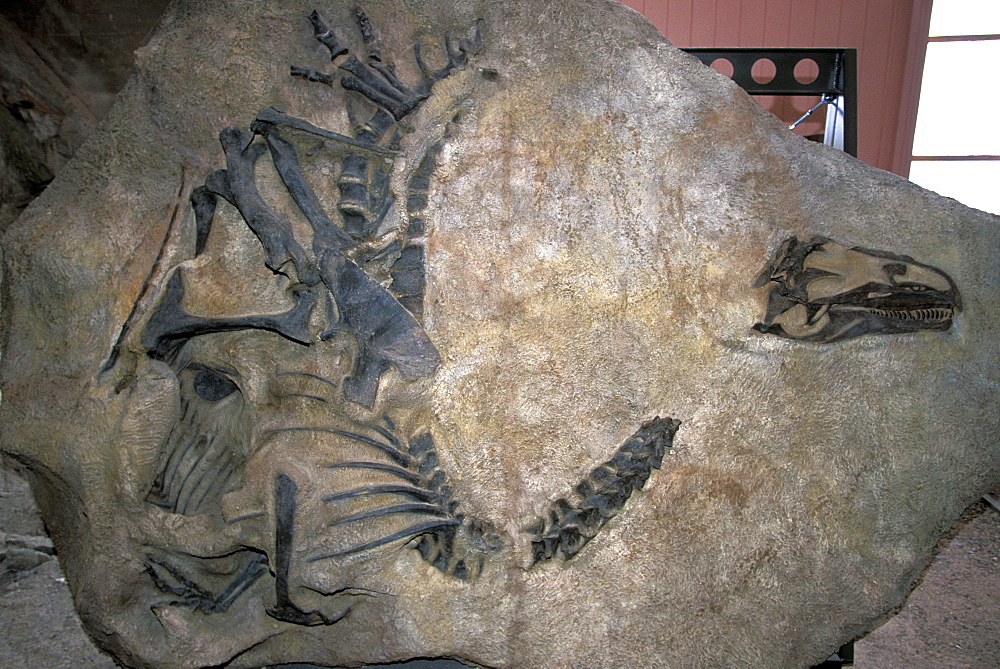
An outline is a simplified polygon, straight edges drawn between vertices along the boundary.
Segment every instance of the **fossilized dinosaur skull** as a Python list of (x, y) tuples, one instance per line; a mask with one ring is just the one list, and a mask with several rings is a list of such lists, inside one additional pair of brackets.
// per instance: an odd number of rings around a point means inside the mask
[(323, 3), (185, 0), (172, 6), (111, 117), (74, 165), (4, 237), (3, 452), (29, 476), (91, 637), (127, 666), (253, 666), (292, 661), (334, 665), (445, 655), (491, 666), (811, 664), (863, 631), (903, 598), (940, 534), (996, 475), (997, 293), (997, 221), (791, 135), (731, 83), (670, 46), (625, 7), (601, 1)]
[(760, 332), (809, 341), (830, 342), (871, 333), (897, 334), (922, 330), (947, 330), (961, 305), (958, 289), (945, 273), (904, 256), (859, 248), (849, 248), (822, 237), (816, 237), (805, 244), (796, 238), (785, 240), (776, 256), (758, 278), (756, 285), (775, 284), (770, 292), (765, 322), (755, 326)]

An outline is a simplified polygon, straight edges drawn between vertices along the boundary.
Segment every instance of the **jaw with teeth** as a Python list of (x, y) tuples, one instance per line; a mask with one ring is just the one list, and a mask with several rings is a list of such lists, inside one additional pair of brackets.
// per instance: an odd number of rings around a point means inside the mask
[(755, 287), (770, 286), (765, 318), (754, 326), (755, 331), (798, 340), (827, 343), (867, 334), (887, 334), (949, 329), (954, 316), (961, 308), (961, 300), (954, 282), (942, 271), (904, 256), (857, 247), (850, 248), (823, 237), (815, 237), (806, 242), (794, 237), (785, 240), (755, 283)]

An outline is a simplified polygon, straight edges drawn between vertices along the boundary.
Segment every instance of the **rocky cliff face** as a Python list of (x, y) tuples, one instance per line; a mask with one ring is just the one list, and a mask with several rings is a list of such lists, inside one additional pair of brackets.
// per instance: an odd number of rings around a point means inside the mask
[(997, 220), (790, 134), (732, 83), (669, 45), (640, 17), (615, 3), (370, 2), (360, 10), (346, 3), (190, 2), (172, 4), (151, 43), (138, 53), (138, 71), (91, 142), (4, 238), (6, 335), (0, 444), (28, 474), (91, 635), (122, 662), (133, 666), (252, 666), (287, 661), (344, 664), (447, 655), (490, 666), (814, 664), (900, 602), (946, 527), (998, 477), (996, 387)]
[(97, 125), (132, 72), (132, 52), (145, 42), (167, 3), (163, 0), (137, 4), (122, 1), (78, 2), (71, 0), (17, 0), (0, 6), (0, 228), (5, 228), (41, 191)]

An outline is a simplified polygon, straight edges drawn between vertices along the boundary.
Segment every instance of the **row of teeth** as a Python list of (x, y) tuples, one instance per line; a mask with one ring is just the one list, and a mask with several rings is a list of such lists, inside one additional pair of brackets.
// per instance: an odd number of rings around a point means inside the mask
[(930, 308), (905, 311), (896, 311), (877, 309), (868, 309), (869, 312), (880, 316), (902, 320), (946, 320), (951, 318), (953, 314), (951, 309), (947, 308)]

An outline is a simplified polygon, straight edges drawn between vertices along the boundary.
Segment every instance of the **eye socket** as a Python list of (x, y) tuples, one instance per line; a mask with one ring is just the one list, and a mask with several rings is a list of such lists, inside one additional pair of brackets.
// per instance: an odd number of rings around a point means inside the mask
[(907, 273), (907, 268), (905, 264), (901, 263), (889, 263), (884, 265), (883, 269), (888, 276), (893, 278), (903, 276)]
[(207, 401), (215, 402), (222, 400), (238, 390), (238, 386), (230, 380), (210, 370), (204, 369), (197, 374), (194, 380), (194, 389), (198, 396)]

